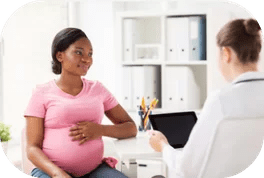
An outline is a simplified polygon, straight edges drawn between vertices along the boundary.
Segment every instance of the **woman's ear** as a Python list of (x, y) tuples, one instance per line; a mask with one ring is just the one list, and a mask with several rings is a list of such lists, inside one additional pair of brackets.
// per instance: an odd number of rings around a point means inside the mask
[(222, 47), (222, 58), (224, 59), (221, 59), (225, 61), (223, 62), (230, 63), (231, 61), (231, 49), (228, 47)]
[(63, 60), (63, 53), (59, 51), (58, 53), (57, 51), (56, 57), (59, 62), (62, 62)]

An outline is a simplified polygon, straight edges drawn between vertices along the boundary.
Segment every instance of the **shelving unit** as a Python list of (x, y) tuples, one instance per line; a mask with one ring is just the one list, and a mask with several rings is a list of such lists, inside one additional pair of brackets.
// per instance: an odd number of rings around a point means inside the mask
[(207, 65), (207, 61), (166, 61), (165, 65), (169, 66), (170, 65), (182, 65), (193, 66), (197, 66), (197, 65), (201, 66), (205, 66)]
[[(126, 110), (132, 112), (137, 110), (142, 97), (157, 97), (160, 101), (159, 105), (156, 110), (160, 112), (193, 110), (200, 111), (204, 103), (207, 96), (207, 67), (208, 63), (206, 59), (206, 41), (205, 30), (206, 16), (204, 13), (192, 15), (188, 14), (162, 13), (158, 14), (149, 12), (136, 13), (130, 12), (117, 13), (118, 22), (117, 26), (120, 33), (119, 55), (118, 53), (120, 63), (123, 69), (123, 105)], [(143, 81), (139, 77), (133, 77), (132, 71), (129, 75), (127, 70), (133, 70), (139, 67), (144, 68), (150, 66), (154, 68), (158, 68), (159, 75), (151, 74), (157, 76), (156, 80), (150, 81), (146, 78), (151, 78), (148, 73), (141, 77)], [(177, 41), (177, 36), (170, 35), (174, 33), (168, 26), (174, 21), (180, 23), (185, 22), (188, 30), (183, 38)], [(142, 91), (142, 96), (135, 96), (135, 90), (146, 90), (146, 87), (152, 87), (154, 82), (158, 82), (160, 86), (154, 90), (158, 89), (158, 91), (149, 90), (155, 94), (155, 96)], [(181, 42), (190, 34), (191, 35), (183, 49), (177, 48), (181, 43), (172, 44), (176, 41)], [(179, 50), (178, 54), (171, 56), (171, 51)], [(179, 33), (183, 33), (183, 27), (178, 26), (182, 30), (175, 30)], [(181, 54), (185, 52), (185, 57)], [(181, 72), (177, 74), (177, 71), (183, 71)], [(177, 29), (177, 24), (174, 28)], [(196, 31), (191, 28), (196, 28)], [(195, 47), (191, 46), (192, 43)]]

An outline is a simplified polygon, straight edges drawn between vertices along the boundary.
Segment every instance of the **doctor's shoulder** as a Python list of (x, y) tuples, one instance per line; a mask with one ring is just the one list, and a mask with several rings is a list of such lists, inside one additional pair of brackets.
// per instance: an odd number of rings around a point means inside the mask
[(234, 91), (233, 90), (233, 86), (231, 83), (226, 85), (225, 86), (210, 93), (209, 94), (207, 98), (207, 100), (212, 101), (216, 100), (220, 100), (226, 97), (231, 96)]

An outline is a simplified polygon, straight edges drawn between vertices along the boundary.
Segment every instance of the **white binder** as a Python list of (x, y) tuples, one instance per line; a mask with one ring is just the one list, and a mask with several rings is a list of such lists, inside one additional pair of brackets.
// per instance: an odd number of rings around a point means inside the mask
[(123, 53), (123, 60), (126, 61), (132, 61), (134, 58), (134, 46), (136, 38), (136, 19), (124, 19), (123, 24), (124, 22), (123, 31), (123, 35), (124, 39), (123, 44), (124, 42)]
[(126, 109), (132, 109), (132, 71), (131, 67), (124, 66), (123, 69), (123, 88), (122, 92), (123, 92), (122, 102), (122, 106)]
[(132, 104), (134, 109), (138, 109), (141, 102), (143, 96), (145, 97), (145, 101), (148, 106), (154, 97), (160, 100), (161, 100), (160, 95), (161, 95), (160, 88), (160, 70), (158, 66), (135, 66), (137, 67), (132, 67), (132, 81), (133, 79), (132, 86), (132, 95), (133, 99)]
[(182, 111), (196, 109), (200, 109), (200, 89), (195, 80), (195, 77), (190, 67), (186, 66), (167, 66), (165, 70), (166, 79), (165, 83), (166, 87), (165, 96), (165, 108), (169, 110), (178, 111)]
[(189, 39), (188, 28), (188, 17), (179, 17), (175, 18), (167, 18), (167, 56), (169, 61), (184, 61), (188, 60), (189, 56), (189, 42), (188, 37)]
[(144, 69), (145, 70), (144, 73), (145, 77), (144, 77), (146, 82), (144, 84), (144, 92), (145, 100), (147, 104), (151, 104), (149, 103), (154, 99), (152, 98), (156, 98), (160, 100), (160, 81), (160, 72), (158, 67), (152, 66), (145, 66)]
[(132, 103), (132, 108), (137, 109), (139, 109), (140, 103), (141, 105), (141, 100), (144, 95), (145, 86), (144, 81), (145, 83), (145, 78), (144, 67), (140, 66), (136, 66), (132, 67), (132, 98), (133, 96)]
[(205, 34), (205, 20), (200, 16), (195, 16), (191, 17), (173, 17), (167, 18), (167, 60), (170, 61), (186, 61), (205, 60), (205, 39), (206, 41)]

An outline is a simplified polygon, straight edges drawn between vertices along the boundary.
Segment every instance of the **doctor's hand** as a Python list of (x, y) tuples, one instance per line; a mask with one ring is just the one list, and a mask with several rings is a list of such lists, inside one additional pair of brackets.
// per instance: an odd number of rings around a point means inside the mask
[(169, 144), (167, 139), (161, 132), (157, 131), (150, 131), (150, 135), (151, 135), (149, 142), (151, 146), (154, 150), (158, 152), (162, 152), (163, 148), (166, 144)]
[(93, 140), (99, 138), (103, 136), (103, 126), (100, 124), (95, 123), (91, 122), (84, 121), (82, 122), (77, 123), (77, 126), (75, 126), (70, 129), (70, 134), (68, 135), (73, 137), (72, 140), (73, 141), (79, 140), (80, 141), (79, 143), (80, 145), (84, 143), (89, 140)]

